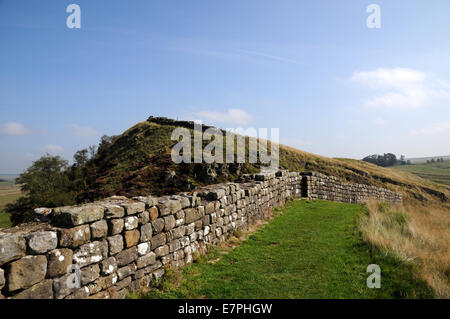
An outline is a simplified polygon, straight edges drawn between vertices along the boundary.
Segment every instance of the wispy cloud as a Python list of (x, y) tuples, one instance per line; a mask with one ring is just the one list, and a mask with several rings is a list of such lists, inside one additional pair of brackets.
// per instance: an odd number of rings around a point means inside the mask
[(411, 130), (411, 134), (415, 136), (420, 135), (432, 135), (441, 134), (445, 133), (450, 132), (450, 122), (438, 122), (423, 128)]
[(244, 110), (240, 109), (236, 109), (230, 108), (226, 112), (210, 111), (206, 110), (195, 113), (194, 116), (206, 122), (209, 121), (216, 123), (228, 124), (235, 125), (245, 125), (249, 123), (253, 119), (252, 115)]
[(304, 63), (301, 62), (297, 60), (281, 56), (274, 55), (263, 52), (244, 50), (238, 49), (240, 50), (236, 50), (237, 52), (250, 56), (254, 56), (279, 62), (293, 64), (303, 65)]
[(97, 131), (89, 127), (81, 126), (76, 124), (72, 124), (71, 123), (70, 128), (74, 133), (76, 136), (83, 137), (89, 137), (98, 136), (101, 134)]
[(186, 47), (182, 46), (171, 48), (174, 50), (194, 54), (223, 59), (242, 60), (247, 62), (250, 61), (270, 61), (280, 63), (284, 63), (296, 65), (305, 65), (305, 63), (296, 59), (284, 56), (269, 53), (265, 51), (257, 51), (253, 50), (230, 48), (214, 48), (204, 47), (200, 45), (196, 47)]
[(49, 145), (44, 146), (41, 150), (45, 152), (47, 152), (51, 154), (58, 154), (63, 152), (64, 150), (62, 146), (51, 144), (47, 144)]
[(20, 136), (29, 134), (32, 132), (31, 129), (27, 128), (22, 124), (17, 122), (11, 122), (4, 124), (0, 129), (1, 134), (12, 136)]
[(379, 126), (385, 125), (387, 122), (386, 120), (380, 117), (379, 117), (377, 118), (376, 118), (372, 120), (372, 124)]
[(364, 100), (363, 104), (366, 108), (387, 109), (414, 109), (423, 107), (429, 104), (434, 98), (445, 98), (450, 97), (450, 87), (446, 86), (446, 82), (439, 80), (433, 80), (424, 73), (417, 70), (406, 68), (380, 68), (370, 71), (355, 72), (349, 79), (375, 91), (375, 95)]

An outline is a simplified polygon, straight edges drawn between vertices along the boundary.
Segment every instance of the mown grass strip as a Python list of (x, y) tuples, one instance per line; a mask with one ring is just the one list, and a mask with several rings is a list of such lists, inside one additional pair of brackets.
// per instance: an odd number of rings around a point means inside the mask
[[(170, 272), (148, 292), (142, 295), (130, 295), (131, 298), (361, 298), (382, 298), (433, 297), (426, 285), (412, 278), (410, 267), (391, 256), (382, 255), (378, 252), (370, 250), (362, 241), (356, 225), (359, 215), (365, 213), (366, 208), (361, 205), (320, 201), (307, 201), (303, 200), (291, 203), (285, 208), (282, 214), (276, 217), (267, 225), (252, 235), (235, 249), (225, 248), (216, 248), (179, 272)], [(378, 264), (381, 268), (381, 289), (369, 289), (366, 284), (366, 280), (369, 275), (366, 271), (368, 264)]]

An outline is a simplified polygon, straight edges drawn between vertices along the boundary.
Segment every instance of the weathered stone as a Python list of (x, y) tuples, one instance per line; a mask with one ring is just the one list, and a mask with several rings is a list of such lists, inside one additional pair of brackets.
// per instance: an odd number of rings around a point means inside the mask
[(80, 269), (75, 267), (76, 268), (72, 269), (76, 271), (68, 273), (61, 277), (53, 279), (53, 285), (54, 297), (57, 299), (61, 299), (71, 294), (76, 292), (77, 290), (81, 288)]
[(122, 219), (110, 219), (112, 220), (108, 220), (109, 235), (116, 235), (121, 233), (124, 227), (124, 220)]
[(226, 193), (224, 189), (216, 189), (207, 193), (206, 198), (206, 199), (210, 201), (214, 201), (220, 199), (226, 195)]
[(188, 235), (192, 234), (195, 230), (195, 223), (191, 223), (187, 225), (186, 224), (185, 230), (185, 234)]
[(123, 207), (120, 206), (115, 204), (108, 203), (106, 204), (101, 204), (104, 206), (105, 210), (104, 214), (106, 219), (111, 219), (120, 218), (124, 216), (125, 215), (125, 211)]
[(74, 253), (73, 258), (73, 262), (81, 267), (83, 267), (91, 264), (100, 262), (102, 260), (107, 257), (108, 249), (108, 245), (105, 240), (101, 242), (99, 241), (94, 241), (94, 242), (83, 245)]
[(70, 227), (76, 226), (100, 220), (104, 217), (104, 209), (101, 205), (89, 204), (84, 205), (68, 207), (60, 211), (55, 217), (55, 222), (61, 226)]
[(4, 270), (2, 269), (0, 269), (0, 291), (2, 290), (5, 285), (5, 283)]
[(151, 245), (152, 249), (154, 249), (165, 244), (166, 242), (166, 235), (165, 233), (161, 233), (157, 235), (152, 237), (151, 240)]
[(122, 280), (118, 281), (116, 285), (115, 286), (118, 290), (123, 289), (127, 287), (131, 284), (132, 279), (131, 277), (127, 277)]
[(130, 216), (125, 218), (125, 229), (128, 230), (132, 230), (137, 228), (139, 224), (139, 219), (135, 216)]
[(98, 264), (94, 264), (83, 268), (80, 271), (80, 277), (81, 283), (83, 286), (99, 278), (100, 274), (100, 269)]
[(85, 299), (89, 297), (90, 291), (88, 287), (81, 287), (74, 292), (64, 298), (65, 299)]
[(140, 236), (140, 234), (138, 230), (134, 229), (134, 230), (124, 232), (125, 243), (127, 248), (134, 246), (135, 246), (138, 244)]
[(148, 254), (138, 258), (136, 264), (138, 269), (143, 268), (147, 266), (156, 262), (156, 254), (152, 252), (148, 253)]
[(145, 225), (145, 224), (149, 223), (150, 220), (149, 213), (148, 211), (145, 211), (139, 214), (138, 215), (139, 224), (141, 225)]
[(100, 263), (101, 267), (101, 271), (102, 275), (110, 275), (116, 272), (117, 270), (117, 262), (115, 258), (116, 257), (109, 257)]
[(45, 256), (39, 255), (41, 256), (26, 256), (20, 259), (9, 264), (9, 268), (7, 273), (8, 291), (14, 291), (21, 289), (28, 288), (41, 281), (44, 279), (47, 271), (47, 260)]
[(90, 294), (94, 294), (106, 289), (112, 286), (117, 283), (118, 279), (118, 275), (114, 273), (106, 277), (101, 277), (94, 281), (92, 284), (88, 285), (89, 290), (88, 288)]
[(6, 263), (20, 258), (26, 256), (26, 240), (22, 235), (18, 234), (0, 234), (0, 266)]
[(52, 215), (53, 209), (49, 208), (45, 208), (43, 207), (41, 208), (36, 208), (35, 207), (33, 216), (35, 220), (39, 221), (46, 222), (50, 221)]
[(189, 224), (190, 223), (194, 222), (202, 218), (202, 214), (200, 210), (196, 208), (189, 208), (185, 209), (185, 223)]
[(146, 206), (144, 207), (149, 208), (156, 205), (158, 203), (157, 198), (150, 196), (136, 196), (138, 197), (133, 197), (133, 199), (141, 202), (145, 203)]
[(35, 232), (31, 234), (26, 237), (29, 251), (32, 254), (42, 254), (56, 248), (58, 243), (57, 236), (56, 232), (48, 231), (43, 231), (39, 232)]
[(175, 228), (170, 231), (169, 233), (170, 237), (169, 239), (172, 240), (180, 238), (184, 236), (186, 232), (186, 228), (185, 226), (182, 226)]
[(139, 256), (142, 256), (148, 254), (151, 250), (151, 243), (149, 242), (144, 242), (146, 243), (142, 243), (137, 246)]
[(175, 217), (173, 215), (169, 215), (169, 216), (164, 217), (164, 230), (167, 231), (168, 231), (174, 228), (176, 223), (175, 221)]
[(53, 299), (53, 293), (52, 280), (48, 279), (36, 284), (29, 288), (20, 292), (12, 297), (14, 299)]
[(215, 210), (215, 202), (209, 202), (207, 203), (206, 203), (204, 207), (205, 207), (205, 214), (210, 214), (214, 212)]
[(137, 201), (128, 201), (120, 204), (125, 210), (126, 215), (133, 215), (137, 213), (143, 212), (145, 209), (145, 203)]
[(115, 256), (117, 263), (119, 267), (123, 266), (135, 261), (138, 257), (138, 254), (137, 247), (135, 246), (128, 249), (122, 251)]
[(114, 255), (118, 253), (123, 250), (124, 246), (124, 244), (123, 237), (120, 235), (116, 235), (114, 236), (108, 237), (107, 239), (109, 246), (109, 251), (110, 255)]
[(173, 252), (181, 248), (181, 244), (179, 240), (174, 240), (169, 243), (169, 251), (172, 252)]
[(160, 278), (165, 274), (165, 270), (164, 268), (160, 268), (156, 270), (153, 273), (154, 278), (158, 280)]
[(169, 254), (169, 246), (167, 245), (162, 245), (164, 246), (157, 247), (154, 251), (157, 257), (165, 256), (165, 255)]
[(90, 225), (91, 231), (92, 239), (100, 239), (106, 237), (108, 230), (108, 226), (106, 220), (102, 220), (95, 222)]
[(89, 299), (117, 299), (119, 298), (118, 291), (113, 287), (111, 287), (104, 291), (102, 291), (100, 292), (91, 296), (89, 296)]
[(164, 229), (165, 223), (163, 218), (159, 218), (157, 219), (151, 223), (153, 228), (153, 233), (156, 234), (160, 233)]
[(152, 225), (149, 223), (142, 226), (141, 225), (140, 232), (140, 242), (146, 242), (150, 240), (152, 236)]
[(119, 280), (123, 280), (124, 278), (129, 276), (135, 273), (137, 268), (135, 264), (133, 263), (118, 269), (117, 273), (118, 275)]
[(56, 249), (48, 253), (48, 258), (47, 277), (54, 277), (65, 274), (67, 271), (68, 267), (72, 264), (73, 254), (72, 250), (66, 248)]
[(157, 219), (159, 215), (158, 208), (156, 207), (152, 207), (149, 209), (149, 213), (150, 221), (153, 221)]
[(159, 211), (161, 216), (165, 216), (171, 214), (172, 214), (182, 209), (181, 202), (180, 200), (176, 200), (168, 199), (169, 200), (163, 199), (159, 199), (158, 205)]
[(89, 225), (83, 225), (76, 227), (67, 229), (63, 228), (58, 229), (59, 237), (59, 246), (64, 247), (76, 248), (80, 246), (89, 242), (91, 238), (90, 233), (90, 229)]

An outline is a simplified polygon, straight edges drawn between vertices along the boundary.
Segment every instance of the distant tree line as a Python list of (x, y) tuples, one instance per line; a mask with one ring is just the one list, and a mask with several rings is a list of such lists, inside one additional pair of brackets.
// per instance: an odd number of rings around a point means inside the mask
[(370, 155), (362, 159), (363, 161), (367, 162), (383, 167), (388, 167), (396, 165), (409, 165), (411, 164), (410, 160), (405, 160), (405, 156), (401, 155), (400, 159), (397, 159), (396, 155), (391, 153), (384, 153), (383, 155), (373, 154), (375, 155)]
[(433, 157), (431, 160), (427, 160), (428, 165), (430, 163), (437, 163), (444, 162), (444, 158), (440, 157), (442, 158), (437, 158), (436, 161)]
[(24, 195), (19, 198), (15, 203), (8, 204), (5, 208), (5, 211), (11, 214), (11, 221), (14, 226), (26, 222), (31, 221), (33, 214), (33, 209), (39, 207), (54, 207), (72, 205), (82, 202), (80, 195), (84, 193), (91, 184), (95, 182), (95, 178), (98, 168), (95, 160), (101, 152), (108, 148), (113, 142), (116, 137), (103, 135), (98, 146), (90, 146), (89, 148), (80, 150), (75, 153), (73, 165), (69, 165), (68, 162), (59, 156), (52, 156), (48, 153), (35, 161), (16, 179), (16, 183), (21, 184), (21, 189)]

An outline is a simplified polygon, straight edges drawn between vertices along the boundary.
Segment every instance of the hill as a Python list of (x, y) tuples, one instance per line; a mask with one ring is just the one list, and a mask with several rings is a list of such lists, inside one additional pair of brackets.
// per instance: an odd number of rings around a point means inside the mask
[(399, 166), (395, 166), (392, 168), (405, 172), (409, 172), (418, 176), (422, 178), (430, 180), (434, 182), (444, 184), (450, 187), (450, 161), (443, 161), (445, 162), (440, 162), (420, 164), (405, 165)]
[(445, 160), (443, 161), (450, 161), (450, 155), (445, 155), (447, 156), (439, 156), (429, 157), (411, 158), (407, 158), (404, 160), (408, 160), (413, 164), (418, 164), (427, 163), (427, 161), (431, 161), (432, 159), (437, 160), (435, 159), (441, 158)]
[[(86, 189), (80, 196), (79, 200), (92, 200), (118, 194), (129, 196), (133, 196), (153, 194), (158, 195), (168, 194), (184, 191), (189, 191), (198, 186), (236, 180), (240, 174), (258, 172), (262, 165), (249, 163), (239, 164), (175, 164), (171, 159), (171, 148), (178, 142), (171, 140), (172, 131), (177, 127), (185, 127), (192, 131), (193, 122), (181, 121), (151, 117), (146, 121), (138, 123), (120, 135), (112, 138), (109, 143), (101, 146), (92, 162)], [(405, 199), (427, 203), (447, 203), (450, 193), (450, 187), (420, 177), (410, 173), (391, 168), (384, 168), (358, 160), (325, 157), (298, 150), (280, 144), (280, 167), (293, 171), (317, 171), (325, 174), (339, 177), (350, 182), (368, 184), (386, 188), (403, 193)], [(204, 146), (210, 142), (204, 141)]]

